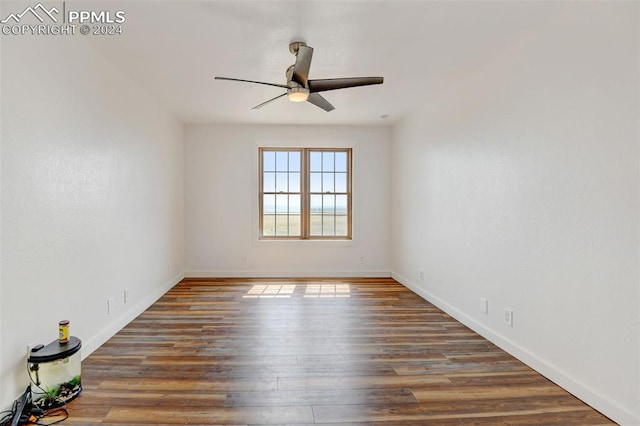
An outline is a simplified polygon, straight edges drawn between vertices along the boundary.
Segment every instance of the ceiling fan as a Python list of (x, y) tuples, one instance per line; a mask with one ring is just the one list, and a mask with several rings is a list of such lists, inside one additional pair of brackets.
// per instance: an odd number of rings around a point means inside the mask
[(215, 79), (253, 83), (278, 87), (286, 89), (288, 91), (251, 108), (258, 109), (286, 95), (290, 101), (297, 102), (307, 101), (320, 108), (328, 112), (336, 109), (318, 92), (361, 86), (379, 84), (383, 84), (383, 77), (360, 77), (346, 78), (316, 79), (312, 80), (308, 78), (313, 51), (313, 49), (301, 41), (295, 41), (289, 44), (289, 49), (292, 54), (296, 56), (296, 62), (286, 70), (287, 84), (280, 84), (216, 76)]

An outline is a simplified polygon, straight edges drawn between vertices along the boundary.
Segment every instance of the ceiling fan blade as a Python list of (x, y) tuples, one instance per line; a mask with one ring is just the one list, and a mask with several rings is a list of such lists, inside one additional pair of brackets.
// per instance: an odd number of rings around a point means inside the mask
[(368, 85), (383, 84), (383, 77), (355, 77), (353, 78), (338, 78), (330, 79), (308, 80), (308, 87), (311, 93), (347, 88)]
[(284, 93), (282, 94), (277, 96), (262, 103), (252, 108), (253, 109), (258, 109), (273, 101), (286, 95), (288, 93)]
[(329, 112), (335, 109), (333, 105), (329, 103), (326, 99), (319, 94), (317, 93), (310, 93), (308, 98), (307, 101), (321, 108), (327, 112)]
[(300, 45), (297, 52), (296, 57), (296, 62), (294, 66), (293, 72), (292, 79), (299, 84), (305, 87), (307, 87), (308, 76), (310, 68), (311, 61), (313, 53), (313, 48), (304, 45)]
[(288, 89), (288, 86), (286, 85), (271, 83), (256, 81), (247, 80), (231, 78), (223, 77), (217, 77), (216, 75), (215, 79), (233, 81), (245, 82), (259, 84), (273, 86)]

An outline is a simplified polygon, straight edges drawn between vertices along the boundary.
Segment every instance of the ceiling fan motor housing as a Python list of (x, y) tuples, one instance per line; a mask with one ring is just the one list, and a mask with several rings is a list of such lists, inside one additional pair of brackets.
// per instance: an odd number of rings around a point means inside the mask
[(295, 63), (287, 68), (286, 73), (287, 84), (291, 87), (292, 83), (299, 86), (300, 85), (296, 82), (292, 80), (293, 76), (293, 70), (294, 72)]
[(287, 90), (287, 95), (288, 99), (294, 102), (302, 102), (307, 100), (309, 95), (309, 89), (303, 86), (297, 82), (293, 80), (293, 75), (295, 64), (288, 67), (286, 72), (287, 84), (289, 87)]
[(279, 87), (287, 90), (283, 93), (256, 106), (252, 109), (258, 109), (284, 96), (294, 102), (300, 102), (307, 101), (327, 112), (335, 109), (319, 92), (383, 83), (383, 77), (360, 77), (321, 79), (310, 80), (309, 73), (314, 48), (301, 41), (294, 41), (289, 44), (289, 51), (296, 57), (295, 63), (286, 69), (287, 85), (282, 84), (223, 77), (214, 77), (218, 79), (244, 82)]

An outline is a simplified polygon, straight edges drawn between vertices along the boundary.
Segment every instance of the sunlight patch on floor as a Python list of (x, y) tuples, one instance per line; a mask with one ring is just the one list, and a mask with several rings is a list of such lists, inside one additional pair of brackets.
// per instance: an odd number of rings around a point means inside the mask
[(295, 291), (296, 285), (267, 284), (263, 284), (259, 285), (254, 285), (242, 298), (290, 298)]
[(310, 284), (306, 286), (305, 292), (303, 298), (346, 298), (350, 297), (350, 288), (349, 284)]

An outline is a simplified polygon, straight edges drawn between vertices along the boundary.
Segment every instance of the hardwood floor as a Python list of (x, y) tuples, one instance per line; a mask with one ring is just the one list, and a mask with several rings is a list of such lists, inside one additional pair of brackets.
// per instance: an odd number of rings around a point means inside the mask
[(88, 358), (82, 364), (83, 394), (69, 405), (69, 424), (105, 423), (118, 424), (324, 424), (446, 425), (497, 424), (612, 424), (610, 420), (391, 279), (262, 280), (248, 279), (184, 280)]

